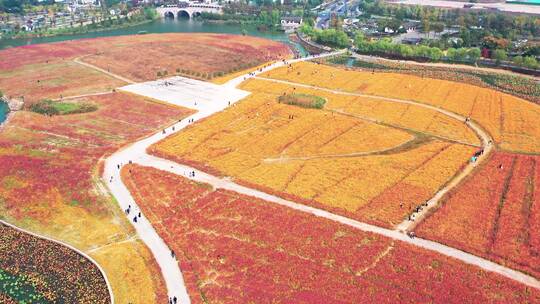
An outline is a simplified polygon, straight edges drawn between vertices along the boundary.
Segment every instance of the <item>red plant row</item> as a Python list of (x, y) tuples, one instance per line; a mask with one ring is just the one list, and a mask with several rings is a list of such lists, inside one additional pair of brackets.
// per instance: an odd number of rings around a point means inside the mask
[(505, 153), (495, 153), (485, 165), (454, 192), (447, 197), (442, 207), (429, 218), (418, 226), (416, 230), (418, 235), (439, 241), (485, 257), (536, 276), (540, 278), (540, 258), (538, 254), (540, 250), (540, 232), (538, 228), (540, 224), (540, 204), (538, 171), (540, 166), (540, 157)]
[(492, 302), (502, 301), (506, 303), (534, 302), (540, 300), (539, 292), (501, 277), (437, 254), (372, 234), (362, 232), (340, 224), (258, 199), (223, 190), (212, 190), (206, 185), (192, 182), (182, 177), (150, 168), (130, 164), (122, 170), (123, 179), (145, 214), (149, 214), (159, 233), (176, 253), (193, 302), (244, 303), (416, 303), (437, 302), (441, 303)]

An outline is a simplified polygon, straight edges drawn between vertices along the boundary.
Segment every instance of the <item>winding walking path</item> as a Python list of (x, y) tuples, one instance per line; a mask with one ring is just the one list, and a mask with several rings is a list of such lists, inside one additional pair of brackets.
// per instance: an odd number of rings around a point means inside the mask
[(436, 208), (444, 195), (457, 186), (481, 163), (486, 159), (493, 149), (493, 138), (479, 125), (473, 121), (469, 120), (465, 117), (450, 111), (434, 106), (413, 101), (366, 94), (356, 93), (349, 92), (324, 88), (298, 83), (262, 77), (253, 77), (257, 79), (300, 87), (314, 89), (336, 94), (351, 96), (364, 97), (386, 101), (417, 106), (432, 110), (464, 123), (478, 136), (482, 143), (482, 148), (484, 152), (475, 163), (469, 162), (467, 166), (456, 175), (441, 189), (432, 197), (420, 211), (414, 213), (411, 221), (406, 220), (396, 226), (396, 230), (401, 231), (410, 231), (428, 215), (432, 209)]
[[(121, 179), (120, 173), (122, 166), (130, 162), (162, 170), (187, 177), (186, 173), (194, 171), (196, 176), (190, 178), (200, 182), (208, 183), (214, 187), (233, 191), (258, 198), (346, 225), (365, 232), (373, 233), (439, 253), (498, 274), (540, 290), (540, 281), (533, 277), (460, 250), (433, 241), (417, 238), (411, 238), (402, 232), (409, 229), (415, 224), (407, 221), (399, 225), (396, 230), (388, 229), (364, 223), (323, 210), (289, 201), (273, 195), (239, 185), (229, 179), (217, 177), (188, 166), (147, 154), (146, 150), (149, 146), (190, 125), (190, 121), (197, 121), (221, 111), (238, 100), (228, 100), (231, 102), (211, 103), (192, 103), (183, 105), (198, 110), (198, 112), (155, 134), (126, 147), (112, 155), (106, 160), (103, 178), (122, 209), (127, 209), (129, 205), (136, 214), (140, 209)], [(142, 241), (149, 247), (161, 269), (167, 288), (169, 296), (176, 296), (181, 303), (191, 303), (177, 261), (171, 257), (169, 248), (154, 229), (149, 221), (143, 216), (137, 223), (132, 223)], [(331, 92), (332, 93), (373, 98), (388, 101), (415, 105), (433, 110), (465, 123), (465, 118), (455, 113), (432, 106), (412, 101), (338, 91), (301, 84), (272, 79), (260, 78), (269, 81), (279, 82)], [(444, 194), (454, 187), (474, 169), (475, 165), (471, 164), (453, 178), (451, 182), (431, 199), (428, 207), (423, 209), (416, 217), (416, 222), (425, 217), (429, 209), (437, 207), (437, 203)], [(466, 122), (468, 126), (477, 134), (482, 141), (485, 151), (479, 162), (486, 158), (489, 153), (493, 148), (491, 136), (474, 122)], [(228, 81), (223, 87), (228, 89), (235, 88), (246, 79), (253, 76), (243, 75)], [(284, 65), (283, 62), (276, 62), (254, 73), (258, 74)], [(338, 55), (342, 52), (337, 52), (318, 56), (288, 61), (291, 63), (321, 57)]]

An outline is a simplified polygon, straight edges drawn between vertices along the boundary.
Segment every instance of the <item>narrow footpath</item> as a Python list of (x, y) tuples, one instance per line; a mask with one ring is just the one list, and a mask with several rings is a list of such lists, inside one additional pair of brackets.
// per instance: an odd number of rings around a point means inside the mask
[(456, 187), (477, 167), (488, 158), (494, 147), (491, 135), (475, 122), (455, 113), (438, 107), (409, 100), (404, 100), (373, 95), (347, 92), (343, 91), (324, 88), (298, 83), (261, 77), (253, 77), (260, 80), (285, 84), (300, 87), (318, 90), (340, 95), (363, 97), (398, 103), (413, 105), (432, 110), (459, 121), (463, 123), (475, 133), (482, 143), (483, 154), (479, 156), (476, 162), (469, 162), (465, 168), (459, 172), (441, 189), (429, 200), (425, 204), (419, 211), (411, 215), (411, 220), (406, 220), (396, 226), (396, 230), (403, 232), (411, 231), (429, 214), (431, 210), (438, 207), (441, 199), (450, 191)]
[[(120, 178), (120, 172), (122, 167), (130, 162), (166, 171), (212, 185), (215, 188), (225, 189), (251, 196), (337, 222), (362, 231), (373, 233), (439, 253), (499, 274), (526, 285), (540, 289), (540, 282), (535, 278), (520, 272), (468, 253), (436, 242), (418, 238), (411, 238), (404, 232), (414, 227), (414, 222), (405, 222), (399, 225), (395, 230), (383, 228), (354, 220), (319, 209), (289, 201), (273, 195), (239, 185), (228, 179), (210, 175), (197, 169), (153, 156), (146, 153), (146, 148), (172, 134), (180, 131), (192, 123), (221, 111), (239, 100), (230, 100), (230, 104), (224, 103), (216, 103), (213, 107), (206, 104), (195, 104), (189, 107), (198, 111), (198, 112), (155, 134), (120, 150), (106, 159), (103, 179), (120, 206), (124, 210), (131, 206), (131, 210), (137, 213), (141, 210)], [(160, 237), (147, 219), (143, 216), (135, 223), (131, 221), (142, 241), (149, 247), (161, 269), (167, 288), (169, 296), (176, 296), (180, 303), (191, 303), (178, 263), (171, 255), (170, 249)], [(448, 191), (454, 187), (473, 170), (475, 166), (486, 158), (493, 148), (491, 136), (473, 121), (465, 121), (465, 117), (456, 114), (436, 107), (411, 101), (337, 91), (300, 84), (271, 79), (259, 78), (269, 81), (281, 82), (340, 94), (368, 97), (388, 101), (416, 105), (436, 111), (467, 124), (479, 137), (482, 141), (484, 149), (484, 156), (480, 158), (476, 164), (468, 165), (466, 169), (455, 176), (451, 183), (439, 191), (426, 207), (416, 215), (416, 222), (420, 221), (431, 208), (435, 208), (441, 197)], [(235, 88), (244, 81), (259, 74), (284, 65), (284, 62), (275, 62), (252, 75), (246, 74), (233, 79), (222, 86), (229, 88)], [(343, 51), (288, 61), (290, 63), (341, 54)], [(188, 177), (186, 173), (195, 171), (195, 177)]]
[[(169, 127), (165, 133), (161, 130), (155, 134), (132, 144), (118, 151), (106, 159), (102, 178), (104, 183), (108, 186), (109, 190), (123, 211), (131, 207), (132, 215), (142, 212), (121, 179), (120, 172), (122, 167), (130, 162), (148, 166), (155, 166), (151, 163), (147, 163), (147, 156), (146, 149), (153, 144), (176, 132), (178, 132), (194, 122), (219, 112), (244, 98), (240, 96), (232, 96), (227, 102), (203, 103), (183, 103), (179, 100), (179, 104), (198, 111)], [(155, 230), (143, 214), (142, 218), (138, 218), (136, 224), (130, 217), (129, 219), (141, 240), (148, 246), (160, 268), (165, 281), (169, 297), (176, 297), (180, 303), (191, 303), (180, 268), (176, 259), (171, 256), (171, 250)], [(250, 77), (249, 73), (232, 79), (222, 86), (226, 93)], [(342, 54), (344, 50), (322, 55), (313, 56), (287, 61), (291, 63)], [(259, 74), (284, 65), (281, 60), (253, 73)], [(171, 131), (174, 126), (175, 132)], [(217, 91), (211, 94), (218, 94)]]

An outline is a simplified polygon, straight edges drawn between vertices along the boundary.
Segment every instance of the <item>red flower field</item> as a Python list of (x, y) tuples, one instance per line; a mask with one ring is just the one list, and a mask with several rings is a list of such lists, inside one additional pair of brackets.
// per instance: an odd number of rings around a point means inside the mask
[(120, 36), (24, 46), (0, 51), (0, 89), (7, 95), (13, 97), (24, 97), (28, 104), (44, 98), (56, 98), (107, 91), (126, 84), (121, 81), (75, 62), (76, 58), (134, 81), (145, 81), (178, 74), (194, 78), (208, 79), (259, 65), (266, 62), (288, 57), (292, 54), (285, 44), (257, 37), (219, 34), (160, 34), (158, 35), (142, 35)]
[(540, 191), (540, 157), (505, 153), (495, 153), (486, 164), (446, 199), (442, 207), (429, 218), (418, 226), (416, 230), (418, 235), (439, 241), (491, 259), (495, 261), (540, 277)]
[(163, 238), (176, 253), (193, 302), (230, 303), (272, 303), (471, 303), (519, 303), (540, 301), (540, 292), (496, 275), (431, 252), (347, 227), (334, 222), (254, 198), (223, 190), (214, 190), (207, 185), (192, 182), (182, 177), (150, 168), (130, 164), (122, 170), (123, 179), (143, 211)]
[[(120, 302), (148, 303), (166, 299), (164, 284), (148, 249), (138, 242), (132, 242), (116, 245), (115, 243), (131, 237), (132, 231), (115, 202), (111, 200), (98, 181), (98, 163), (102, 157), (115, 151), (123, 145), (149, 134), (191, 113), (186, 109), (155, 103), (142, 98), (120, 93), (111, 93), (72, 101), (89, 103), (98, 106), (98, 111), (82, 114), (48, 116), (22, 111), (12, 114), (9, 121), (0, 131), (0, 209), (5, 219), (20, 226), (67, 242), (84, 251), (107, 245), (104, 249), (90, 253), (106, 271), (113, 287), (116, 300)], [(141, 290), (138, 284), (144, 284), (144, 294), (136, 297), (133, 289)]]

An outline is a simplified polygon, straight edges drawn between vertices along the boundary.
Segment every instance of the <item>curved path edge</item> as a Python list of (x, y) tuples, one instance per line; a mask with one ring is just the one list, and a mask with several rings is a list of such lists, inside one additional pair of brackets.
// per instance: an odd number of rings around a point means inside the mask
[[(106, 159), (103, 178), (112, 194), (117, 200), (121, 208), (126, 209), (130, 204), (136, 213), (141, 210), (122, 181), (120, 174), (121, 168), (128, 163), (136, 163), (188, 177), (188, 173), (194, 171), (196, 177), (189, 178), (210, 184), (215, 188), (220, 188), (259, 198), (349, 226), (362, 231), (378, 234), (396, 240), (402, 241), (461, 261), (481, 268), (487, 271), (494, 272), (533, 288), (540, 289), (540, 281), (531, 276), (469, 253), (436, 242), (418, 238), (411, 238), (402, 232), (409, 227), (404, 227), (393, 230), (372, 225), (331, 213), (327, 211), (289, 201), (273, 195), (239, 185), (226, 178), (219, 178), (205, 173), (194, 168), (146, 154), (146, 150), (149, 146), (190, 125), (190, 120), (194, 122), (225, 109), (228, 105), (221, 103), (212, 107), (197, 105), (189, 107), (200, 111), (173, 125), (175, 131), (159, 132), (118, 151)], [(191, 303), (177, 260), (171, 258), (169, 247), (157, 233), (147, 219), (143, 216), (136, 224), (132, 222), (142, 241), (149, 247), (162, 271), (169, 295), (178, 297), (181, 303)], [(361, 94), (350, 93), (272, 79), (260, 78), (267, 80), (281, 82), (323, 90), (339, 94), (375, 98), (383, 100), (417, 105), (437, 111), (458, 120), (465, 122), (465, 117), (436, 107), (411, 101)], [(483, 157), (484, 160), (493, 147), (491, 136), (475, 123), (471, 121), (466, 123), (479, 137), (482, 141), (486, 150)], [(227, 82), (224, 87), (235, 88), (248, 78), (254, 77), (248, 74), (237, 77)], [(337, 52), (288, 61), (289, 63), (342, 54), (344, 51)], [(284, 62), (276, 62), (254, 73), (259, 74), (284, 65)], [(469, 172), (463, 173), (460, 180), (466, 177), (474, 167), (472, 165)], [(424, 209), (426, 214), (428, 209), (434, 208), (436, 204)], [(239, 100), (231, 100), (231, 105)]]
[(369, 98), (392, 102), (412, 105), (422, 107), (442, 114), (463, 123), (475, 133), (481, 141), (484, 152), (475, 163), (469, 162), (467, 166), (456, 174), (444, 187), (438, 190), (433, 197), (428, 200), (419, 212), (415, 212), (412, 217), (412, 221), (406, 219), (395, 227), (398, 231), (411, 231), (423, 220), (429, 215), (431, 211), (439, 207), (440, 200), (449, 192), (456, 187), (483, 162), (486, 160), (493, 149), (493, 139), (490, 134), (486, 131), (477, 123), (461, 115), (435, 106), (414, 101), (381, 96), (335, 90), (315, 86), (275, 79), (260, 77), (253, 77), (260, 80), (279, 83), (328, 92), (334, 94)]
[(380, 227), (355, 220), (320, 209), (313, 207), (297, 203), (269, 194), (237, 184), (226, 178), (219, 178), (190, 167), (147, 154), (147, 155), (137, 159), (136, 163), (178, 175), (182, 175), (187, 177), (187, 173), (195, 170), (195, 177), (188, 177), (198, 182), (207, 183), (218, 189), (223, 189), (258, 198), (319, 217), (334, 221), (365, 232), (369, 232), (417, 246), (461, 261), (481, 268), (487, 271), (494, 272), (516, 281), (540, 290), (540, 281), (531, 276), (466, 252), (437, 242), (415, 237), (412, 238), (399, 231)]
[(105, 280), (111, 301), (112, 304), (114, 304), (114, 297), (111, 285), (105, 272), (101, 266), (91, 257), (87, 254), (78, 249), (73, 246), (62, 241), (57, 240), (46, 236), (40, 235), (31, 231), (24, 229), (0, 219), (0, 223), (5, 225), (20, 232), (31, 235), (38, 238), (58, 244), (66, 247), (74, 251), (80, 255), (87, 259), (96, 266)]
[[(227, 101), (208, 103), (201, 102), (197, 103), (190, 103), (179, 101), (177, 105), (197, 110), (195, 114), (185, 118), (168, 128), (174, 127), (176, 131), (172, 132), (158, 132), (123, 148), (108, 157), (105, 161), (102, 178), (104, 183), (108, 187), (110, 192), (116, 199), (120, 207), (124, 210), (131, 206), (134, 215), (142, 211), (122, 181), (120, 173), (123, 166), (131, 162), (147, 165), (143, 160), (146, 155), (146, 148), (173, 133), (177, 132), (190, 125), (189, 120), (196, 121), (221, 111), (227, 107), (244, 98), (249, 92), (244, 94), (238, 94), (233, 96)], [(169, 297), (177, 297), (180, 303), (191, 303), (187, 289), (177, 260), (171, 257), (171, 250), (146, 218), (142, 216), (135, 224), (132, 219), (128, 218), (142, 241), (148, 246), (161, 270), (167, 289)], [(221, 86), (225, 92), (230, 92), (249, 77), (249, 73), (232, 79)], [(346, 51), (338, 51), (336, 52), (288, 61), (290, 63), (341, 54)], [(260, 69), (256, 74), (264, 72), (285, 65), (281, 60)], [(130, 86), (119, 89), (129, 91)], [(156, 86), (156, 81), (150, 83)]]

